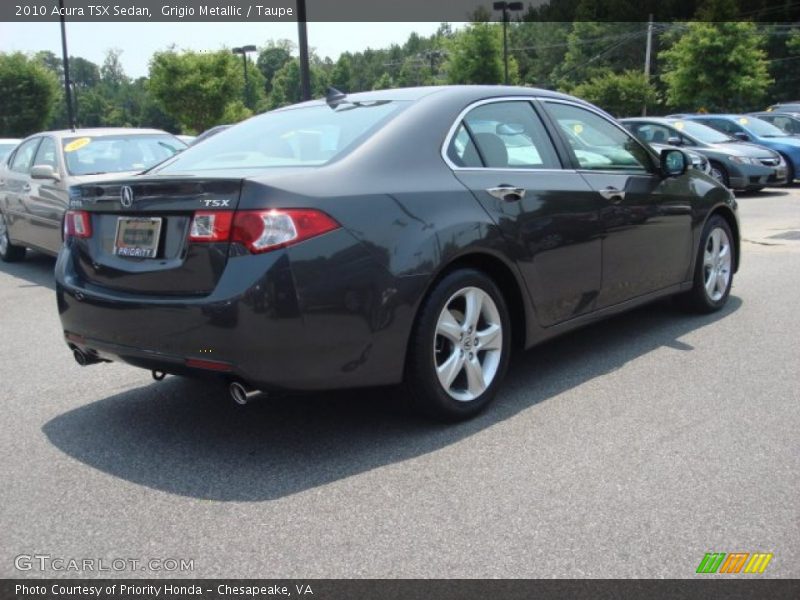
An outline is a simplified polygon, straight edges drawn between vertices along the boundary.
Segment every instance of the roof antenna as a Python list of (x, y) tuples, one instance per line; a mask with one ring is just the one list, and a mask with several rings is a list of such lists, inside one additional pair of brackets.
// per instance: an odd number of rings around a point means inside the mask
[(342, 103), (346, 100), (347, 95), (343, 92), (331, 86), (329, 86), (327, 90), (325, 99), (328, 106), (334, 109), (338, 107)]

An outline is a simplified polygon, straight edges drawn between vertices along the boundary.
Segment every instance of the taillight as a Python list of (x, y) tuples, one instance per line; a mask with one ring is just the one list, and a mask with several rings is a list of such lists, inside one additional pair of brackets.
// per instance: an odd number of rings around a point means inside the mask
[(65, 240), (72, 237), (77, 238), (89, 238), (92, 234), (90, 214), (85, 211), (70, 211), (65, 212), (64, 227), (63, 231)]
[(231, 241), (241, 243), (253, 253), (260, 253), (291, 245), (339, 228), (339, 224), (324, 212), (312, 209), (273, 209), (269, 210), (259, 210), (239, 211), (235, 212), (232, 228)]
[(191, 226), (189, 237), (190, 241), (199, 242), (223, 242), (229, 240), (233, 215), (233, 211), (199, 211), (195, 213)]

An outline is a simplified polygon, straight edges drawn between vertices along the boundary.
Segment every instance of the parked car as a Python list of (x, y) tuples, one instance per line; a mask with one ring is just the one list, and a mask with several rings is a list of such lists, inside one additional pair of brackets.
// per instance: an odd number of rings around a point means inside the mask
[(21, 141), (21, 139), (7, 138), (0, 138), (0, 163)]
[[(659, 156), (599, 109), (579, 99), (551, 91), (503, 86), (445, 86), (375, 91), (308, 102), (259, 115), (226, 130), (138, 176), (74, 186), (66, 222), (66, 240), (56, 265), (57, 303), (66, 341), (80, 365), (115, 359), (151, 371), (158, 380), (166, 373), (225, 378), (235, 401), (245, 403), (250, 390), (314, 390), (404, 383), (411, 399), (439, 418), (464, 419), (481, 411), (498, 391), (513, 347), (524, 348), (596, 320), (666, 296), (678, 295), (684, 305), (705, 313), (724, 307), (739, 260), (739, 227), (733, 193), (708, 176), (691, 169), (683, 150), (667, 149)], [(600, 162), (572, 151), (565, 128), (591, 138)]]
[(786, 163), (788, 172), (787, 178), (791, 183), (800, 173), (800, 139), (793, 137), (771, 124), (758, 118), (745, 115), (733, 115), (696, 115), (686, 118), (699, 122), (740, 140), (754, 143), (771, 149), (782, 155)]
[(749, 116), (756, 117), (773, 125), (789, 135), (800, 136), (800, 113), (776, 112), (759, 112), (757, 113), (749, 113)]
[(711, 176), (730, 188), (738, 190), (757, 191), (769, 185), (781, 185), (787, 183), (787, 168), (785, 162), (778, 153), (758, 145), (745, 143), (692, 120), (676, 118), (641, 117), (622, 119), (623, 125), (643, 141), (649, 143), (665, 143), (701, 153), (709, 159)]
[(796, 113), (800, 113), (800, 101), (795, 101), (789, 102), (775, 104), (771, 106), (767, 109), (768, 111), (785, 112)]
[(203, 141), (227, 129), (232, 126), (229, 124), (221, 124), (213, 127), (203, 132), (196, 137), (192, 141), (190, 145), (194, 145)]
[(176, 137), (187, 145), (187, 146), (192, 144), (191, 143), (196, 139), (196, 136), (180, 134), (175, 136)]
[(69, 189), (72, 185), (129, 175), (146, 169), (172, 156), (187, 146), (173, 136), (160, 130), (113, 128), (101, 128), (43, 132), (26, 138), (0, 165), (0, 259), (7, 261), (22, 260), (28, 246), (55, 256), (61, 246), (63, 217), (69, 203)]

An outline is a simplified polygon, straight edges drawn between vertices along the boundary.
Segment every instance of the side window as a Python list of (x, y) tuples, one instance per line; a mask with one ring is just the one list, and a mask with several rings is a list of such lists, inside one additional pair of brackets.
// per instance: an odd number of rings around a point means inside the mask
[[(654, 168), (650, 154), (631, 136), (608, 119), (581, 107), (555, 102), (546, 102), (547, 109), (556, 121), (573, 151), (576, 159), (582, 169), (619, 171), (652, 172)], [(656, 130), (651, 130), (654, 136)]]
[(32, 164), (34, 155), (41, 139), (42, 138), (37, 137), (23, 143), (18, 149), (14, 155), (9, 167), (13, 171), (21, 173), (28, 173)]
[(56, 153), (56, 145), (52, 138), (48, 137), (43, 137), (40, 145), (32, 165), (50, 165), (54, 170), (58, 171), (58, 163)]
[[(465, 132), (470, 143), (465, 142), (464, 157), (468, 157), (471, 143), (476, 152), (480, 163), (487, 168), (556, 169), (561, 166), (551, 141), (542, 123), (528, 101), (498, 101), (477, 107), (468, 113), (459, 129)], [(458, 133), (454, 138), (452, 144), (458, 146)]]
[(482, 162), (470, 135), (463, 124), (460, 124), (448, 148), (448, 156), (453, 163), (461, 167), (472, 168), (479, 168), (483, 166)]
[(636, 137), (645, 142), (650, 143), (655, 143), (666, 144), (669, 138), (674, 136), (673, 135), (670, 129), (661, 125), (655, 124), (638, 124), (634, 132)]

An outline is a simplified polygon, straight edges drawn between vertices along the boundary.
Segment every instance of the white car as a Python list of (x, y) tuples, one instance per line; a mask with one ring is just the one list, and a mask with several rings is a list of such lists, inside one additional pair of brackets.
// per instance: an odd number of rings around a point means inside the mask
[(9, 138), (0, 138), (0, 162), (2, 162), (5, 157), (22, 141), (21, 139)]

